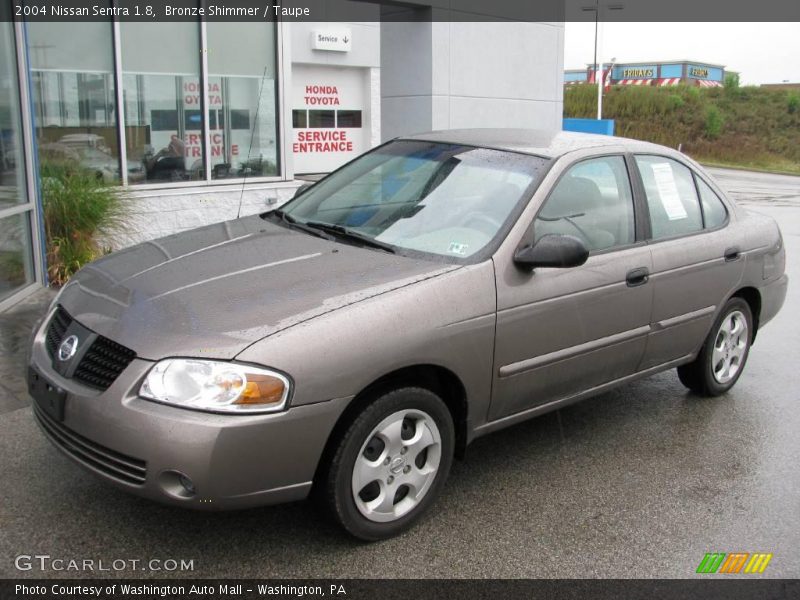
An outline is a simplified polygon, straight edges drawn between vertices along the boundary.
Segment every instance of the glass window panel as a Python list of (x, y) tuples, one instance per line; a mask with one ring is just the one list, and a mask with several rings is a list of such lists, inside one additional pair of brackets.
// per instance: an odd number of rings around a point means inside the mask
[(335, 111), (331, 110), (309, 110), (308, 123), (309, 128), (335, 128)]
[(547, 234), (565, 234), (579, 237), (590, 250), (601, 250), (630, 244), (635, 241), (634, 210), (630, 183), (624, 159), (620, 156), (611, 156), (582, 161), (569, 169), (556, 185), (535, 220), (534, 229), (536, 241)]
[(653, 240), (691, 233), (702, 230), (702, 216), (696, 190), (691, 172), (686, 166), (665, 157), (652, 155), (635, 156), (645, 189), (650, 216)]
[(358, 110), (339, 110), (337, 113), (337, 126), (340, 128), (362, 128), (362, 111)]
[(18, 204), (27, 202), (23, 153), (23, 142), (20, 115), (20, 105), (13, 24), (8, 21), (0, 21), (0, 210)]
[[(36, 21), (27, 23), (35, 122), (40, 162), (44, 164), (55, 162), (77, 163), (96, 172), (97, 176), (110, 183), (120, 181), (120, 175), (113, 65), (112, 22), (44, 22)], [(136, 178), (141, 171), (141, 164), (128, 163), (129, 178)]]
[(32, 246), (29, 211), (1, 219), (0, 220), (0, 302), (17, 291), (34, 282), (34, 277), (32, 255)]
[(203, 179), (202, 91), (200, 84), (200, 55), (199, 22), (178, 22), (158, 23), (123, 21), (120, 25), (127, 155), (129, 162), (139, 164), (141, 175), (128, 181), (132, 184), (187, 181)]
[(287, 205), (288, 214), (302, 222), (315, 221), (344, 226), (358, 233), (399, 247), (458, 258), (473, 255), (494, 240), (517, 206), (526, 199), (526, 192), (548, 162), (540, 157), (473, 147), (417, 141), (394, 141), (360, 157), (317, 184)]
[(207, 22), (210, 126), (210, 146), (212, 178), (234, 178), (248, 176), (276, 176), (279, 171), (277, 135), (276, 34), (275, 23), (215, 22)]
[(702, 180), (697, 178), (698, 187), (700, 192), (700, 196), (705, 222), (705, 227), (710, 229), (723, 225), (727, 218), (727, 211), (723, 203), (713, 190)]
[(293, 123), (293, 128), (307, 128), (307, 111), (303, 109), (296, 109), (292, 111)]

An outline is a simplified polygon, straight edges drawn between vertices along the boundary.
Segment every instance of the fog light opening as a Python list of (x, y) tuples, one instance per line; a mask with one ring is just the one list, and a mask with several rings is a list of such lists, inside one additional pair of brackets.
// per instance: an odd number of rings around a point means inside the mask
[(183, 499), (190, 499), (196, 496), (197, 490), (193, 481), (188, 475), (176, 470), (168, 470), (162, 472), (159, 476), (159, 485), (166, 494), (174, 498)]
[(195, 495), (195, 490), (194, 485), (191, 479), (186, 476), (182, 474), (179, 477), (179, 482), (186, 492), (190, 495)]

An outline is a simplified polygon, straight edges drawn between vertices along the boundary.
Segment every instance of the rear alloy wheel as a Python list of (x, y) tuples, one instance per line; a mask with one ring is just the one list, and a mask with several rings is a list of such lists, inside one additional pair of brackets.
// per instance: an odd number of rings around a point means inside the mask
[(697, 358), (692, 363), (678, 367), (678, 374), (681, 382), (694, 392), (712, 397), (725, 393), (735, 384), (742, 372), (748, 356), (753, 334), (753, 319), (749, 305), (741, 298), (735, 297), (728, 301), (716, 321)]
[(431, 505), (440, 492), (451, 466), (454, 446), (454, 430), (451, 416), (444, 402), (429, 390), (418, 388), (404, 388), (384, 394), (365, 408), (354, 421), (342, 437), (331, 462), (326, 479), (326, 500), (336, 518), (348, 532), (364, 540), (378, 540), (393, 536), (412, 526)]

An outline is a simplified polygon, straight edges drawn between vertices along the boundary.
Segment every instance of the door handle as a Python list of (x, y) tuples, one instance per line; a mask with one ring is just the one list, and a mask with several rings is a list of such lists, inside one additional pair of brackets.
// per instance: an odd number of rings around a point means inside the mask
[(730, 262), (738, 260), (740, 258), (741, 254), (739, 247), (731, 247), (726, 249), (724, 255), (724, 259), (726, 262)]
[(649, 279), (649, 271), (645, 266), (640, 268), (637, 268), (630, 271), (626, 275), (626, 282), (628, 287), (636, 287), (647, 283)]

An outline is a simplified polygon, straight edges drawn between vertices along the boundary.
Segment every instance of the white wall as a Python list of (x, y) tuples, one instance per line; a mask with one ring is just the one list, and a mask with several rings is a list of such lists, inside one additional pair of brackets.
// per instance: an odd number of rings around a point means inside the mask
[(563, 23), (503, 22), (387, 22), (382, 24), (382, 139), (428, 130), (473, 127), (493, 127), (560, 128), (563, 108)]
[(282, 183), (247, 184), (243, 194), (242, 185), (208, 186), (201, 188), (190, 188), (131, 191), (128, 200), (128, 215), (124, 232), (106, 240), (106, 244), (116, 250), (140, 242), (153, 239), (210, 224), (236, 218), (241, 198), (241, 216), (256, 214), (275, 208), (290, 199), (302, 181), (280, 182)]

